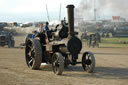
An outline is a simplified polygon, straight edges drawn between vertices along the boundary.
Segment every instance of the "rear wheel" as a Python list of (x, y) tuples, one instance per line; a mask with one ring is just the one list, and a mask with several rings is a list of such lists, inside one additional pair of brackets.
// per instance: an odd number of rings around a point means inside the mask
[(31, 40), (28, 40), (26, 44), (25, 53), (26, 62), (29, 68), (34, 69), (39, 69), (40, 66), (42, 61), (42, 50), (41, 45), (39, 40), (35, 39)]
[(95, 59), (93, 53), (89, 52), (85, 52), (82, 57), (82, 66), (85, 71), (89, 73), (92, 73), (94, 71), (95, 65)]
[(58, 75), (61, 75), (64, 69), (64, 60), (62, 54), (57, 52), (58, 53), (54, 53), (52, 57), (52, 64), (53, 72)]

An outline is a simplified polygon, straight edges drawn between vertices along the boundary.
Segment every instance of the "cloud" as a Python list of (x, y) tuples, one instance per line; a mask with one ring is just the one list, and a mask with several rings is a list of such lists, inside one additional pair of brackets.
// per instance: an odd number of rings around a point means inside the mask
[(81, 0), (1, 0), (0, 3), (0, 12), (13, 13), (21, 13), (26, 12), (24, 13), (33, 12), (43, 12), (41, 11), (45, 12), (44, 11), (46, 12), (46, 4), (47, 4), (49, 11), (58, 11), (61, 3), (62, 5), (63, 10), (65, 8), (67, 4), (73, 4), (78, 5), (78, 2)]
[(48, 8), (48, 9), (50, 17), (50, 18), (56, 20), (54, 19), (58, 19), (60, 7), (60, 3), (62, 6), (62, 11), (61, 9), (62, 15), (62, 17), (66, 16), (66, 5), (69, 4), (74, 4), (76, 6), (79, 4), (80, 0), (0, 0), (0, 20), (7, 20), (8, 17), (10, 21), (13, 18), (14, 21), (15, 19), (19, 21), (22, 20), (20, 21), (26, 20), (27, 17), (27, 20), (32, 20), (36, 19), (34, 20), (41, 18), (40, 21), (41, 19), (45, 19), (47, 18), (46, 9), (46, 3)]

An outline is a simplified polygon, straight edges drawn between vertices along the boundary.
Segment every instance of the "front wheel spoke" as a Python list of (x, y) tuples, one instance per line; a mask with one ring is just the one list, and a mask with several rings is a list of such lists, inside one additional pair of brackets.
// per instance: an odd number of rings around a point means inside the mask
[(53, 62), (53, 63), (54, 68), (56, 63), (54, 62)]
[(59, 61), (59, 57), (58, 56), (56, 61)]
[(57, 72), (57, 68), (54, 64), (53, 69), (54, 67), (54, 72)]
[(91, 65), (91, 60), (89, 59), (85, 61), (87, 62), (86, 63), (87, 65)]
[(59, 67), (59, 63), (57, 61), (54, 63), (56, 67)]
[(86, 66), (88, 70), (90, 67), (89, 65)]
[(57, 72), (57, 67), (56, 68), (55, 66), (54, 71)]
[(88, 55), (88, 59), (90, 59), (91, 55)]
[(59, 67), (59, 63), (56, 63), (56, 67)]
[(84, 69), (86, 69), (86, 64), (82, 65), (84, 66)]

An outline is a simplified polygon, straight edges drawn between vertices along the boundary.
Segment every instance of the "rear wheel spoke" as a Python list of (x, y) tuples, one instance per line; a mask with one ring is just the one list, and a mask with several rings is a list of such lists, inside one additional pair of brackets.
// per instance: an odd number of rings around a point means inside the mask
[(33, 61), (33, 59), (32, 59), (28, 62), (30, 65)]

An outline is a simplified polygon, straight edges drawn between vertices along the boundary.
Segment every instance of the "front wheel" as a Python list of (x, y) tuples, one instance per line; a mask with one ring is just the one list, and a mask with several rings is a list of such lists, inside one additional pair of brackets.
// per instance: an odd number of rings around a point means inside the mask
[(52, 59), (52, 64), (53, 72), (58, 75), (61, 75), (64, 69), (64, 60), (62, 54), (58, 52), (57, 52), (53, 54)]
[(82, 66), (85, 71), (89, 73), (92, 73), (94, 71), (95, 65), (95, 59), (93, 53), (89, 52), (85, 52), (82, 57)]

